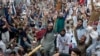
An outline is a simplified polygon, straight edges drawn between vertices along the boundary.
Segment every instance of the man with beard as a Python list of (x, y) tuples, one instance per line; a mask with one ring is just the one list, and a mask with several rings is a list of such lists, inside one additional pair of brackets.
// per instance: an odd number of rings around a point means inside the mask
[(1, 30), (1, 36), (2, 40), (6, 45), (9, 41), (9, 37), (10, 38), (8, 29), (8, 27), (9, 29), (8, 24), (5, 18), (5, 17), (1, 17), (0, 21), (1, 25), (0, 24)]
[(81, 36), (85, 34), (85, 30), (83, 26), (83, 20), (82, 19), (78, 19), (78, 22), (76, 28), (75, 26), (76, 33), (74, 34), (76, 34), (75, 38), (77, 36), (80, 41), (81, 37)]
[(57, 37), (57, 46), (56, 46), (58, 50), (58, 52), (63, 53), (69, 54), (69, 47), (71, 40), (70, 35), (66, 34), (66, 31), (64, 30), (63, 29)]
[(56, 33), (60, 33), (62, 29), (63, 31), (65, 24), (65, 17), (64, 19), (63, 14), (64, 13), (60, 12), (57, 18), (55, 24), (55, 28), (56, 26), (55, 31)]
[(77, 42), (77, 46), (78, 48), (81, 52), (81, 56), (86, 56), (86, 49), (90, 46), (92, 39), (91, 41), (91, 37), (86, 45), (86, 42), (85, 44), (86, 38), (85, 34), (84, 36), (83, 34), (80, 40), (79, 41), (77, 37), (75, 37)]
[(55, 38), (53, 28), (53, 24), (48, 24), (46, 32), (44, 36), (41, 41), (42, 48), (41, 48), (43, 51), (44, 55), (42, 56), (52, 56), (54, 52), (54, 50), (55, 46), (54, 48), (55, 44), (54, 45)]

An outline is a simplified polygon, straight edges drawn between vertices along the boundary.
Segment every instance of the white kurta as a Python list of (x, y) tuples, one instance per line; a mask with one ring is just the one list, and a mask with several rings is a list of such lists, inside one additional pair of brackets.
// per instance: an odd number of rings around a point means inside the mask
[(99, 33), (100, 36), (100, 19), (97, 27), (97, 30)]
[(28, 1), (26, 2), (28, 6), (32, 3), (31, 2), (30, 0), (26, 0)]
[[(87, 0), (87, 6), (91, 4), (91, 0)], [(93, 0), (93, 2), (96, 2), (96, 0)]]
[(71, 28), (70, 30), (68, 30), (67, 29), (66, 34), (69, 35), (70, 39), (68, 39), (72, 42), (69, 43), (73, 46), (71, 47), (74, 48), (77, 46), (77, 43), (73, 32)]
[(70, 36), (66, 34), (63, 38), (60, 34), (59, 34), (57, 38), (57, 46), (56, 46), (59, 50), (59, 52), (64, 53), (69, 53), (69, 46), (67, 45), (64, 44), (67, 43), (65, 44), (70, 44), (71, 39), (70, 41)]
[(87, 26), (87, 20), (84, 20), (83, 23), (83, 27), (86, 28)]
[(6, 49), (6, 46), (2, 40), (0, 40), (0, 47), (3, 51), (4, 53)]

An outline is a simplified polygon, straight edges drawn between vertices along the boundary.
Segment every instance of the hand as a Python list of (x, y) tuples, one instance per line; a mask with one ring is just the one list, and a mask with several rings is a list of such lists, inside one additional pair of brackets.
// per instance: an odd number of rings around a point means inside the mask
[(63, 44), (66, 46), (68, 46), (68, 44), (66, 43)]
[(15, 39), (11, 39), (11, 42), (14, 42)]
[(38, 42), (34, 41), (33, 40), (33, 44), (36, 44)]
[(28, 56), (27, 52), (24, 56)]
[(77, 27), (77, 25), (75, 25), (73, 29), (75, 30)]
[(26, 41), (27, 40), (24, 36), (23, 40)]
[(6, 19), (5, 18), (1, 19), (6, 22)]
[(6, 28), (6, 26), (5, 24), (2, 28), (4, 28), (2, 29)]
[(59, 56), (59, 53), (57, 53), (52, 56)]
[(77, 7), (74, 7), (73, 10), (76, 11), (77, 9)]

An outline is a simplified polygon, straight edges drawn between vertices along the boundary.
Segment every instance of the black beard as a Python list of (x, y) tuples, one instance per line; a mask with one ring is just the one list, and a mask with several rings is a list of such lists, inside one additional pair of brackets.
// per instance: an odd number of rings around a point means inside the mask
[(54, 29), (48, 30), (47, 28), (47, 33), (53, 32), (51, 31)]
[(63, 36), (64, 38), (65, 34), (60, 34), (62, 38)]
[(41, 25), (39, 25), (39, 28), (41, 28)]
[(30, 24), (31, 27), (35, 27), (35, 24)]
[(36, 31), (31, 32), (34, 34), (35, 32)]
[(77, 29), (78, 29), (84, 26), (83, 25), (77, 26), (76, 30)]
[(79, 42), (80, 45), (83, 45), (85, 43), (83, 42)]

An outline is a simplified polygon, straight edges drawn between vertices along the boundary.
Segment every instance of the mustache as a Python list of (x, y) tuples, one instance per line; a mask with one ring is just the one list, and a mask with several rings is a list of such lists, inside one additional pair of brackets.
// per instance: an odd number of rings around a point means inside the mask
[(65, 34), (60, 34), (62, 38), (63, 36), (64, 38)]
[(51, 29), (47, 29), (47, 33), (52, 32), (53, 28)]

